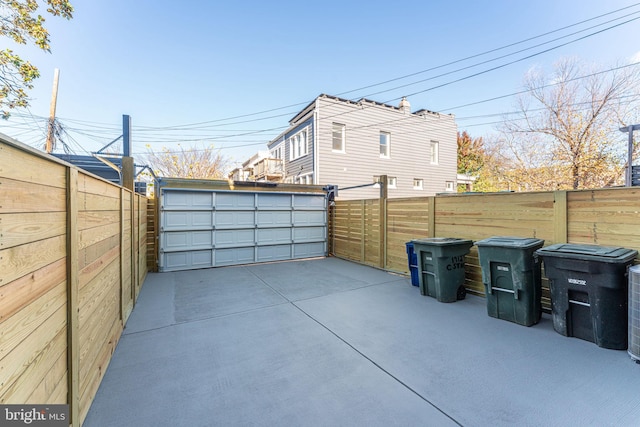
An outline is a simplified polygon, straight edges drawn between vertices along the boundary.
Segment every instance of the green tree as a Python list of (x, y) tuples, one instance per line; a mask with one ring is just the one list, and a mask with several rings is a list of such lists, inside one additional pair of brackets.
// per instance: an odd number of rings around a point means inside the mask
[[(466, 130), (461, 133), (457, 133), (457, 154), (458, 158), (457, 165), (457, 170), (458, 174), (466, 175), (474, 179), (472, 186), (473, 191), (484, 192), (498, 191), (500, 188), (495, 173), (501, 169), (495, 162), (495, 157), (490, 146), (486, 145), (482, 137), (472, 138)], [(459, 185), (458, 192), (468, 191), (467, 185)]]
[(168, 177), (198, 179), (221, 179), (226, 177), (229, 160), (211, 145), (203, 148), (195, 147), (185, 148), (178, 144), (179, 148), (171, 150), (165, 147), (158, 153), (154, 151), (147, 145), (148, 152), (147, 157), (147, 163), (157, 176), (162, 177)]
[(478, 173), (482, 168), (485, 155), (482, 137), (473, 138), (465, 131), (461, 132), (463, 133), (457, 132), (457, 171), (459, 174), (474, 175)]
[[(45, 27), (45, 18), (38, 13), (39, 8), (46, 7), (46, 11), (53, 16), (58, 16), (68, 19), (72, 19), (73, 7), (68, 0), (0, 0), (0, 36), (8, 37), (18, 44), (32, 43), (39, 48), (50, 53), (50, 35)], [(33, 81), (40, 76), (38, 68), (9, 49), (0, 50), (0, 113), (5, 120), (10, 114), (9, 110), (19, 107), (26, 107), (29, 102), (26, 90), (33, 89)]]

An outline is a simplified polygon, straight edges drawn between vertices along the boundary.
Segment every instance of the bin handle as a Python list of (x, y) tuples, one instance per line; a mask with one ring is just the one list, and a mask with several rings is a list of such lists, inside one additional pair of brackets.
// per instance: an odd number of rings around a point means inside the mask
[(520, 298), (520, 289), (508, 289), (496, 287), (493, 287), (489, 286), (490, 292), (492, 294), (493, 289), (503, 292), (512, 294), (514, 295), (514, 299), (519, 300)]

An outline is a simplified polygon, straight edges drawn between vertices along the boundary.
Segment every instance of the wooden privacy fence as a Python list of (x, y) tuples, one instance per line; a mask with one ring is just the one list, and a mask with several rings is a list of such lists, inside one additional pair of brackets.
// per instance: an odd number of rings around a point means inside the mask
[(82, 425), (147, 273), (146, 226), (147, 199), (21, 144), (0, 134), (0, 404), (69, 404), (72, 425)]
[[(640, 250), (640, 187), (589, 190), (524, 193), (458, 194), (413, 198), (337, 201), (330, 211), (330, 250), (335, 256), (402, 273), (409, 273), (405, 243), (413, 239), (429, 237), (451, 237), (469, 239), (476, 241), (494, 236), (533, 237), (545, 240), (545, 245), (560, 243), (591, 244), (622, 247)], [(466, 259), (466, 287), (471, 293), (485, 295), (477, 249), (475, 245)], [(550, 309), (548, 286), (543, 282), (543, 307)]]

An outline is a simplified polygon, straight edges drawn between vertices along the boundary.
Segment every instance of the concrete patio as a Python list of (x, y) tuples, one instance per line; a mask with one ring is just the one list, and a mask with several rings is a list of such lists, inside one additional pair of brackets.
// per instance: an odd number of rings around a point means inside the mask
[(334, 258), (319, 259), (148, 275), (137, 304), (131, 316), (85, 422), (84, 426), (231, 426), (235, 425), (294, 426), (413, 426), (417, 425), (512, 426), (628, 426), (640, 424), (640, 366), (633, 363), (625, 351), (606, 350), (586, 341), (562, 336), (554, 332), (550, 316), (545, 314), (539, 324), (529, 328), (487, 316), (484, 298), (471, 296), (449, 305), (421, 295), (407, 278)]

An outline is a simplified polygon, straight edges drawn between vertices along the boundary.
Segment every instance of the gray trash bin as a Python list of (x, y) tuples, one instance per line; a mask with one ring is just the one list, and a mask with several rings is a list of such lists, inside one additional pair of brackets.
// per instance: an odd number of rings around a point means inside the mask
[(534, 254), (536, 250), (542, 247), (544, 240), (532, 238), (506, 237), (492, 237), (476, 242), (478, 251), (486, 297), (487, 311), (489, 316), (528, 326), (538, 323), (542, 315), (541, 300), (541, 273), (540, 262)]
[(464, 287), (465, 273), (465, 255), (468, 254), (473, 242), (469, 240), (456, 238), (427, 238), (412, 241), (418, 264), (420, 294), (434, 297), (440, 302), (454, 302), (465, 297), (466, 292)]

